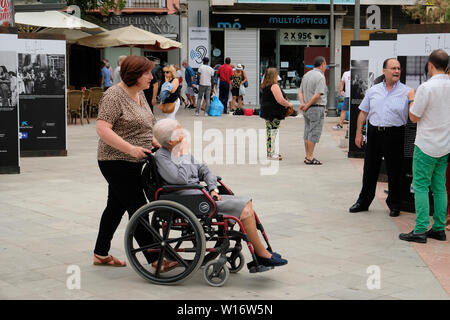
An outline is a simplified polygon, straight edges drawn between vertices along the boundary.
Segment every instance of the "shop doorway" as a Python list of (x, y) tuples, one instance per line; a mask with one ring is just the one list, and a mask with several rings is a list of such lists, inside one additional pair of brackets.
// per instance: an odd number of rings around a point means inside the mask
[(283, 89), (299, 88), (304, 69), (304, 46), (294, 45), (281, 45), (280, 48), (280, 69), (281, 85)]

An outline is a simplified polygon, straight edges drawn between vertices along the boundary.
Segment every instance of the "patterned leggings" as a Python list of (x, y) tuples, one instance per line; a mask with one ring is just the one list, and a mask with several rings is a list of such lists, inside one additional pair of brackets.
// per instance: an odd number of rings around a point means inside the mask
[(280, 123), (280, 119), (275, 119), (271, 120), (266, 120), (266, 128), (267, 148), (267, 156), (271, 157), (274, 156), (273, 143), (274, 143), (279, 130)]

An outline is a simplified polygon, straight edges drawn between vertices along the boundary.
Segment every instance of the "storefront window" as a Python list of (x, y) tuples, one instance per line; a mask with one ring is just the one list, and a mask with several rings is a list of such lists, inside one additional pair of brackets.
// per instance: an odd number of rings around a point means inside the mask
[(280, 70), (279, 74), (282, 79), (281, 86), (286, 89), (299, 87), (301, 78), (304, 72), (304, 67), (303, 63), (304, 59), (304, 46), (298, 45), (280, 45)]

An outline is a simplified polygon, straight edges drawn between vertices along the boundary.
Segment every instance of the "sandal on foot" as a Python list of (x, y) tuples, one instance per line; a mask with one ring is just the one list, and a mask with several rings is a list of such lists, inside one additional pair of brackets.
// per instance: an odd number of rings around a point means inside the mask
[[(169, 271), (175, 268), (179, 265), (179, 263), (175, 261), (165, 260), (163, 260), (163, 262), (161, 266), (160, 273), (168, 272)], [(153, 271), (156, 272), (156, 270), (158, 262), (156, 261), (152, 263)]]
[(94, 254), (94, 260), (93, 264), (96, 265), (103, 266), (120, 267), (124, 267), (126, 266), (126, 262), (125, 261), (121, 261), (115, 257), (111, 255), (105, 258), (101, 258)]
[(305, 164), (310, 165), (322, 165), (322, 163), (318, 160), (315, 158), (311, 159), (313, 160), (305, 159), (304, 162)]

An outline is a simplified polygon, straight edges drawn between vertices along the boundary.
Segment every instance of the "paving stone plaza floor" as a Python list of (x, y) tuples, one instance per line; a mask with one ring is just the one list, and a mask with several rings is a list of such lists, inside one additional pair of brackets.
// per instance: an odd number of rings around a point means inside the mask
[[(121, 268), (96, 267), (92, 265), (92, 253), (97, 234), (100, 217), (106, 203), (107, 185), (98, 168), (96, 161), (97, 138), (94, 120), (89, 125), (68, 125), (68, 157), (21, 158), (21, 175), (0, 175), (0, 299), (266, 299), (449, 299), (450, 287), (450, 247), (448, 241), (440, 242), (430, 239), (427, 244), (412, 244), (398, 240), (399, 232), (409, 232), (414, 224), (414, 214), (404, 212), (397, 218), (390, 218), (383, 200), (385, 184), (380, 183), (377, 196), (368, 212), (353, 214), (347, 210), (355, 202), (361, 187), (362, 159), (347, 159), (345, 148), (338, 146), (344, 133), (330, 130), (338, 118), (327, 118), (322, 137), (316, 151), (316, 157), (323, 162), (323, 166), (306, 166), (303, 162), (303, 119), (299, 117), (282, 121), (280, 135), (280, 152), (283, 158), (275, 175), (261, 175), (261, 168), (268, 167), (265, 163), (249, 164), (248, 157), (245, 164), (212, 164), (208, 166), (237, 194), (252, 195), (255, 207), (267, 232), (273, 248), (289, 260), (288, 265), (265, 273), (250, 274), (245, 266), (238, 274), (232, 274), (224, 287), (216, 288), (206, 285), (200, 269), (193, 277), (177, 286), (159, 286), (144, 281), (131, 267)], [(185, 128), (193, 132), (194, 126), (203, 130), (203, 148), (208, 148), (211, 137), (219, 132), (224, 136), (223, 160), (231, 143), (226, 137), (226, 129), (250, 128), (265, 129), (264, 121), (258, 117), (224, 116), (217, 118), (192, 117), (193, 110), (180, 110), (177, 117)], [(125, 214), (114, 237), (111, 254), (125, 260), (123, 237), (128, 218)], [(69, 290), (66, 284), (69, 275), (67, 271), (70, 265), (80, 266), (81, 274), (81, 289)], [(372, 265), (380, 269), (380, 288), (368, 289), (369, 272)], [(251, 257), (245, 246), (243, 252), (247, 262)], [(199, 143), (193, 144), (196, 151), (202, 148)], [(250, 150), (258, 149), (258, 145), (251, 145)]]

